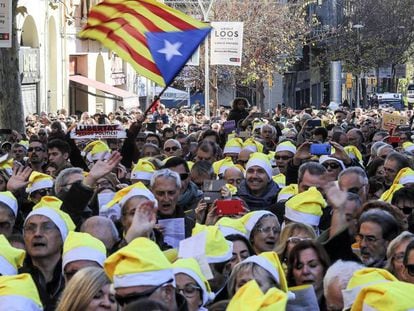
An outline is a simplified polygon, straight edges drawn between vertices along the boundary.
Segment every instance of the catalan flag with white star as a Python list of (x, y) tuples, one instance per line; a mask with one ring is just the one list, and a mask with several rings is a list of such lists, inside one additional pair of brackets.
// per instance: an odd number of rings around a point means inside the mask
[(162, 86), (166, 86), (171, 83), (198, 47), (212, 30), (209, 24), (199, 21), (175, 9), (154, 0), (106, 0), (93, 7), (89, 13), (87, 23), (83, 30), (77, 35), (81, 38), (97, 40), (104, 46), (116, 53), (127, 62), (141, 75)]

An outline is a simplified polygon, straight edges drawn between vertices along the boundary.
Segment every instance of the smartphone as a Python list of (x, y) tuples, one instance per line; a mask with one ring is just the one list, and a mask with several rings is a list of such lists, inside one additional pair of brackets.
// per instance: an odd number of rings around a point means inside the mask
[(220, 192), (221, 188), (225, 185), (226, 181), (221, 179), (219, 180), (204, 180), (203, 185), (203, 191), (206, 192)]
[(313, 155), (331, 155), (331, 145), (329, 144), (311, 144), (310, 149), (310, 153)]
[(243, 210), (242, 202), (239, 200), (219, 200), (216, 202), (217, 206), (217, 214), (221, 216), (230, 215), (237, 215), (244, 211)]
[(204, 192), (203, 200), (208, 204), (212, 204), (215, 200), (219, 200), (222, 199), (221, 193), (219, 192)]
[(310, 128), (313, 128), (322, 126), (322, 123), (320, 119), (312, 119), (308, 121), (307, 120), (306, 126)]

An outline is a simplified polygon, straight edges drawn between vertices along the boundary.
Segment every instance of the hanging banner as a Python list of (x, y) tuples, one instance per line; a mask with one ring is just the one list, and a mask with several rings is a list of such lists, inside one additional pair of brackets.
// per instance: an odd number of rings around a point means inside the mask
[(11, 39), (12, 35), (12, 0), (0, 0), (0, 48), (10, 48), (12, 47), (12, 43)]
[(210, 64), (213, 65), (222, 65), (241, 66), (242, 51), (243, 35), (243, 22), (212, 22), (211, 25), (213, 29), (211, 33)]
[(103, 124), (101, 125), (79, 125), (71, 131), (70, 137), (73, 139), (117, 139), (126, 138), (126, 133), (122, 126), (118, 125), (107, 125)]

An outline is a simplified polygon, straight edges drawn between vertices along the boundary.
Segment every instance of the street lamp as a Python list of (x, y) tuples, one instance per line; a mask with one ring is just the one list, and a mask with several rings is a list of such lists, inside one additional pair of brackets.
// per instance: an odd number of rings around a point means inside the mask
[[(360, 24), (355, 24), (351, 27), (357, 30), (357, 54), (358, 66), (359, 68), (360, 56), (360, 29), (364, 27), (364, 25)], [(356, 92), (357, 96), (356, 101), (357, 108), (361, 107), (360, 106), (360, 77), (361, 73), (359, 72), (357, 75), (357, 79)]]

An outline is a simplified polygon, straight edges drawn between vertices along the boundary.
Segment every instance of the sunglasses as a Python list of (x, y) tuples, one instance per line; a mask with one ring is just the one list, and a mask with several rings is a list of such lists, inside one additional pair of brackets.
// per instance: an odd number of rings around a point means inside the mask
[(339, 164), (334, 162), (328, 163), (324, 162), (326, 163), (321, 164), (327, 169), (329, 168), (332, 169), (336, 169), (340, 168), (340, 165)]
[(402, 208), (399, 209), (406, 215), (410, 215), (413, 211), (413, 208), (409, 207), (404, 207)]
[(28, 150), (28, 152), (32, 152), (34, 151), (38, 152), (43, 151), (45, 150), (41, 147), (29, 147)]
[(405, 265), (405, 266), (409, 275), (413, 277), (414, 277), (414, 264), (409, 264)]
[(179, 174), (181, 180), (185, 180), (189, 177), (189, 173), (181, 173), (183, 174)]
[(116, 300), (120, 306), (124, 306), (141, 299), (148, 298), (153, 294), (160, 288), (169, 283), (170, 283), (174, 282), (173, 281), (172, 279), (152, 289), (150, 289), (140, 293), (133, 293), (122, 296), (116, 294), (115, 297)]
[(312, 240), (311, 238), (307, 238), (293, 237), (289, 237), (287, 241), (293, 244), (297, 244), (302, 241)]
[(164, 150), (165, 152), (176, 151), (180, 148), (176, 146), (172, 146), (174, 147), (168, 147), (164, 148)]

